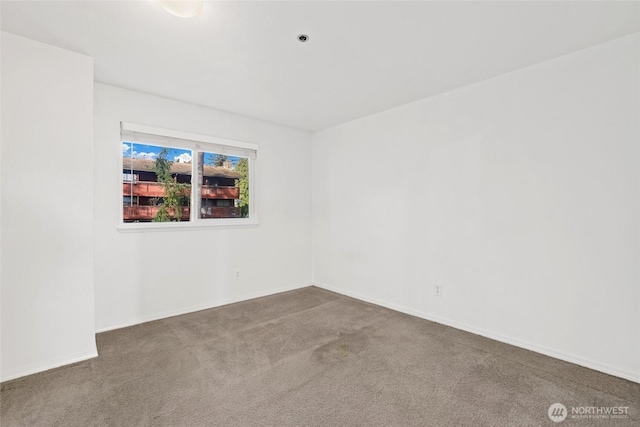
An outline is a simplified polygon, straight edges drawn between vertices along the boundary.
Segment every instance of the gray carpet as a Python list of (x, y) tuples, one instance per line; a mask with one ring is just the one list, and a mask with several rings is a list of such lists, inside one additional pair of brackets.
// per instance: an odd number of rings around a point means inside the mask
[[(315, 288), (308, 288), (139, 325), (96, 335), (100, 357), (1, 384), (1, 426), (437, 426), (524, 426), (553, 425), (598, 426), (639, 425), (640, 385), (624, 380), (434, 323)], [(629, 419), (568, 419), (556, 425), (546, 414), (551, 403), (560, 402), (567, 406), (628, 407)]]

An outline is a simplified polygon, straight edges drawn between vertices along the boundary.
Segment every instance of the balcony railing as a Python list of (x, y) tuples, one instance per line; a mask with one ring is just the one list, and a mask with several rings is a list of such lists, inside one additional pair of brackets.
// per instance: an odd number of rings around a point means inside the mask
[(161, 183), (153, 182), (143, 182), (135, 182), (123, 183), (123, 195), (128, 196), (158, 197), (164, 197), (164, 189)]
[[(136, 205), (132, 206), (123, 206), (123, 218), (125, 222), (142, 221), (148, 221), (152, 220), (160, 208), (160, 206), (145, 206)], [(201, 218), (240, 218), (240, 208), (236, 207), (201, 207)], [(184, 221), (189, 220), (190, 216), (190, 207), (183, 207), (182, 210), (181, 220)], [(173, 218), (173, 211), (169, 211), (169, 215)]]
[(239, 199), (239, 188), (235, 187), (223, 186), (202, 186), (202, 198), (213, 199)]
[(236, 207), (201, 207), (201, 218), (240, 218), (240, 208)]
[[(138, 221), (145, 221), (152, 220), (159, 210), (161, 206), (145, 206), (136, 205), (132, 206), (123, 206), (123, 218), (125, 222)], [(190, 207), (183, 207), (181, 214), (181, 220), (189, 220), (190, 216)], [(169, 215), (173, 218), (174, 213), (170, 209)]]
[[(123, 182), (123, 196), (164, 197), (164, 189), (161, 183), (153, 182), (138, 181), (136, 182)], [(221, 186), (202, 186), (202, 198), (209, 199), (239, 199), (239, 188), (235, 187)]]

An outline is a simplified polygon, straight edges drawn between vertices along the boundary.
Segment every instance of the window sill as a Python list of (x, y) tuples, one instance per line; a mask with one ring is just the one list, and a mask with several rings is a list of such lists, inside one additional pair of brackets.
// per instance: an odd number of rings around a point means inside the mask
[(228, 219), (217, 219), (210, 223), (205, 220), (194, 222), (190, 222), (186, 221), (182, 222), (150, 223), (127, 223), (121, 224), (116, 227), (120, 233), (143, 232), (172, 231), (201, 230), (227, 228), (234, 228), (255, 227), (259, 224), (257, 220), (241, 219), (230, 218)]

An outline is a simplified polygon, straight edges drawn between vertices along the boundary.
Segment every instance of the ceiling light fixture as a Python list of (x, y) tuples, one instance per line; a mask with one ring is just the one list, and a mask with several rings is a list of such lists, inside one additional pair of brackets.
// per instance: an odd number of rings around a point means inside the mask
[(189, 18), (194, 17), (200, 14), (202, 10), (203, 6), (203, 0), (157, 0), (158, 3), (168, 12), (176, 16), (184, 18)]
[(304, 34), (299, 34), (297, 38), (300, 42), (307, 42), (309, 38), (308, 35)]

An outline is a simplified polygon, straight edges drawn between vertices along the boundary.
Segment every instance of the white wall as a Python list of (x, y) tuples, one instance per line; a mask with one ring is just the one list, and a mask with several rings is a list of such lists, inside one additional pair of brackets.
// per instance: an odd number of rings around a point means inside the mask
[[(639, 38), (636, 34), (512, 73), (326, 130), (313, 136), (313, 278), (319, 285), (637, 381), (640, 377), (639, 211)], [(433, 284), (443, 283), (443, 297), (434, 297)]]
[[(311, 134), (231, 114), (100, 84), (95, 84), (95, 217), (96, 239), (95, 261), (96, 321), (98, 330), (104, 330), (185, 312), (309, 285), (311, 277), (311, 193)], [(260, 224), (255, 227), (177, 231), (122, 233), (116, 229), (122, 204), (120, 160), (120, 121), (136, 123), (187, 132), (250, 142), (259, 144), (258, 173), (258, 207)], [(240, 279), (235, 278), (235, 271), (240, 271)]]
[(95, 323), (93, 281), (93, 159), (92, 146), (93, 60), (87, 57), (2, 32), (1, 99), (2, 106), (1, 153), (2, 162), (1, 263), (1, 350), (0, 379), (5, 380), (95, 356)]

